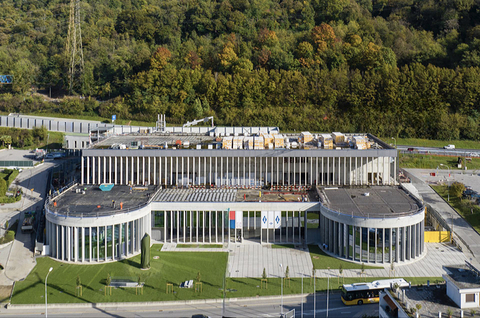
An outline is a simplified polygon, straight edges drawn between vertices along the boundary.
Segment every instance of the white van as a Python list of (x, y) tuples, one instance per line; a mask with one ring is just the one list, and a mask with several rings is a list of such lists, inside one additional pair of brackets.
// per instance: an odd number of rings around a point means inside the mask
[(451, 144), (444, 146), (444, 149), (451, 150), (455, 149), (455, 145)]

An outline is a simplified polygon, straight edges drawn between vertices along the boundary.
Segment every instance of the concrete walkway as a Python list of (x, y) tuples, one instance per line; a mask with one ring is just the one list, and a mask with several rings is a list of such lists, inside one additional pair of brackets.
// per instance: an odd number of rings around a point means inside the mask
[(47, 164), (30, 169), (26, 169), (20, 173), (14, 182), (14, 184), (22, 189), (23, 193), (22, 200), (10, 205), (6, 205), (0, 209), (0, 221), (3, 225), (7, 219), (11, 225), (17, 218), (19, 221), (17, 232), (14, 242), (0, 249), (0, 262), (5, 266), (5, 270), (0, 272), (0, 285), (10, 285), (15, 281), (23, 279), (27, 276), (36, 264), (33, 252), (33, 247), (34, 241), (31, 234), (21, 233), (21, 223), (23, 220), (23, 215), (24, 211), (35, 211), (37, 206), (42, 206), (45, 197), (46, 183), (48, 176), (48, 171), (54, 164)]
[[(278, 277), (283, 276), (287, 267), (289, 267), (290, 277), (300, 277), (311, 273), (313, 266), (308, 249), (304, 250), (299, 248), (272, 248), (272, 244), (244, 243), (246, 244), (231, 244), (227, 269), (230, 277), (261, 277), (265, 267), (268, 277)], [(278, 264), (282, 264), (282, 269)]]
[[(434, 169), (429, 170), (423, 169), (404, 169), (407, 175), (411, 180), (413, 185), (417, 190), (418, 194), (424, 202), (436, 210), (447, 224), (453, 224), (454, 239), (456, 235), (467, 249), (462, 249), (468, 259), (472, 258), (473, 263), (476, 265), (480, 265), (480, 236), (467, 221), (464, 219), (428, 185), (427, 182), (437, 182), (443, 180), (445, 180), (446, 176), (443, 174), (434, 177), (430, 176), (430, 172), (438, 172)], [(464, 173), (455, 171), (447, 179), (450, 183), (462, 177)], [(472, 179), (474, 183), (479, 183), (480, 179), (478, 176), (472, 176), (476, 179)]]
[[(168, 252), (228, 252), (228, 248), (216, 248), (198, 247), (200, 248), (192, 247), (190, 248), (178, 247), (177, 243), (167, 243), (155, 242), (155, 244), (163, 244), (161, 251), (163, 252), (167, 251)], [(194, 244), (196, 243), (191, 243)], [(207, 246), (209, 245), (204, 245)]]
[[(450, 244), (438, 243), (424, 243), (427, 250), (426, 254), (422, 259), (406, 264), (396, 264), (394, 268), (394, 273), (396, 277), (441, 277), (445, 272), (442, 267), (445, 265), (459, 265), (463, 264), (467, 258), (462, 252)], [(389, 265), (387, 265), (381, 269), (366, 269), (364, 276), (367, 277), (384, 277), (388, 278), (392, 275), (391, 270)], [(317, 277), (337, 277), (339, 274), (338, 269), (323, 270), (319, 269), (316, 272)], [(344, 277), (362, 277), (361, 269), (356, 269), (350, 270), (344, 269), (343, 274)], [(369, 266), (374, 264), (365, 264)]]

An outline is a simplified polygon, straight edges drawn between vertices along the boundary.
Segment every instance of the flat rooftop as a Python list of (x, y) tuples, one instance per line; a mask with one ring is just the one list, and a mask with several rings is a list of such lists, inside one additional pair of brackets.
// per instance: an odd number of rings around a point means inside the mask
[(198, 189), (191, 188), (187, 189), (162, 189), (154, 196), (153, 201), (162, 202), (310, 202), (312, 193), (305, 191), (281, 191), (250, 189), (227, 189), (223, 188), (211, 189)]
[(421, 208), (420, 204), (399, 187), (393, 186), (375, 186), (367, 188), (319, 188), (324, 197), (322, 203), (332, 210), (355, 216), (366, 217), (373, 217), (378, 216), (393, 217), (416, 212)]
[(464, 265), (457, 265), (455, 266), (443, 266), (446, 272), (445, 276), (448, 276), (453, 283), (460, 289), (480, 288), (480, 277), (475, 272)]
[[(220, 143), (221, 147), (222, 139), (227, 136), (217, 136), (195, 133), (163, 133), (155, 132), (153, 133), (136, 133), (114, 136), (108, 138), (95, 144), (94, 148), (110, 148), (115, 145), (124, 145), (128, 148), (132, 148), (132, 142), (135, 142), (147, 149), (152, 149), (163, 148), (166, 142), (170, 150), (172, 147), (185, 148), (182, 146), (178, 146), (176, 141), (181, 141), (182, 145), (186, 142), (189, 142), (189, 148), (191, 149), (200, 144), (205, 150), (209, 144), (214, 145), (212, 149), (216, 149), (216, 144)], [(369, 134), (344, 133), (345, 141), (336, 145), (332, 149), (347, 149), (354, 148), (353, 141), (353, 136), (360, 136), (365, 137), (369, 145), (365, 150), (372, 149), (394, 149), (392, 146)], [(313, 139), (302, 146), (304, 148), (293, 148), (293, 143), (297, 143), (296, 147), (300, 147), (299, 138), (302, 136), (299, 134), (279, 134), (285, 139), (292, 144), (292, 149), (325, 149), (318, 145), (321, 139), (321, 134), (312, 134), (311, 135)], [(242, 145), (239, 149), (243, 149), (243, 138), (248, 136), (239, 135), (230, 137), (242, 139)], [(286, 144), (280, 148), (285, 148)], [(265, 144), (265, 149), (269, 148)], [(254, 135), (247, 135), (250, 137)]]
[[(49, 204), (49, 208), (52, 212), (56, 212), (60, 214), (69, 214), (70, 216), (91, 215), (101, 215), (121, 213), (127, 212), (130, 209), (136, 209), (146, 204), (151, 196), (155, 193), (156, 186), (138, 187), (133, 187), (130, 193), (130, 186), (124, 186), (116, 185), (109, 191), (101, 191), (98, 185), (87, 185), (85, 186), (77, 186), (65, 192), (55, 199), (57, 206), (55, 207), (52, 200)], [(123, 202), (123, 209), (120, 211), (120, 203)], [(115, 209), (112, 205), (112, 200), (115, 200)], [(77, 193), (77, 189), (82, 192)], [(84, 189), (85, 194), (82, 193)]]

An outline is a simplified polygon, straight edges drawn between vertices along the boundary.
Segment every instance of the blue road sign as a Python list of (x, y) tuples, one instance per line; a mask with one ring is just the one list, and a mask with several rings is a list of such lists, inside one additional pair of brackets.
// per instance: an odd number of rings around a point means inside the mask
[(116, 115), (112, 115), (112, 121), (115, 121), (116, 119)]

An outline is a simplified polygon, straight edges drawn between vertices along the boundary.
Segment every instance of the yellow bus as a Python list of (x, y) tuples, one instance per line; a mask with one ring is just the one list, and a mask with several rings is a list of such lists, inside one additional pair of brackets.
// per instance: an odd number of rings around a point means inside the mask
[(400, 287), (408, 287), (409, 283), (402, 278), (398, 278), (396, 279), (390, 279), (373, 281), (373, 282), (364, 283), (344, 284), (342, 287), (342, 292), (341, 296), (342, 302), (346, 305), (361, 305), (365, 303), (379, 303), (379, 292), (386, 288), (390, 288), (396, 284)]

